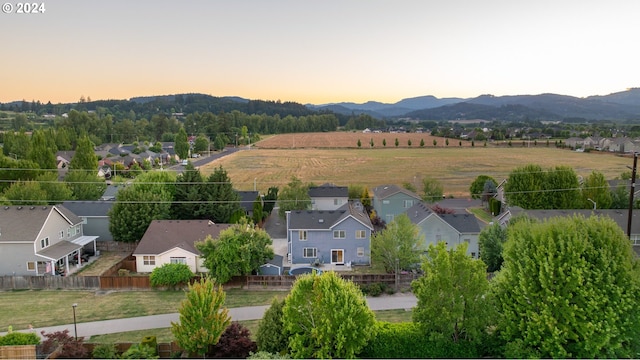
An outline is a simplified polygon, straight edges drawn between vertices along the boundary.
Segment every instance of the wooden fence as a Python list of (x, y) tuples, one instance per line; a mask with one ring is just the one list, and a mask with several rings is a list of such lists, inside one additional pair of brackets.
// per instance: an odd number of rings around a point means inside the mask
[(66, 276), (68, 277), (47, 275), (43, 276), (16, 276), (6, 275), (4, 276), (0, 276), (0, 290), (22, 290), (27, 289), (31, 290), (40, 289), (96, 289), (100, 288), (100, 277), (96, 276)]
[[(290, 289), (295, 281), (296, 277), (291, 275), (275, 276), (258, 275), (246, 277), (246, 288), (253, 290), (263, 289), (267, 290), (282, 289)], [(382, 283), (392, 287), (396, 285), (396, 275), (392, 274), (356, 274), (340, 273), (341, 277), (351, 281), (359, 285), (364, 285), (376, 283)], [(417, 276), (410, 273), (408, 274), (399, 274), (397, 278), (399, 289), (405, 289), (410, 288), (412, 282)]]
[(36, 359), (36, 345), (17, 345), (15, 346), (0, 346), (0, 359)]

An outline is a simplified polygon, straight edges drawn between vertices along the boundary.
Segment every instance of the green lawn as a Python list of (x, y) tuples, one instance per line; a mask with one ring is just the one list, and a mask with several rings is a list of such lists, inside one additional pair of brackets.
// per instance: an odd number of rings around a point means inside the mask
[[(184, 291), (125, 291), (111, 292), (44, 290), (36, 291), (12, 291), (0, 292), (0, 331), (6, 331), (10, 325), (16, 330), (27, 329), (29, 324), (37, 328), (72, 323), (73, 319), (72, 304), (77, 303), (76, 314), (78, 322), (83, 322), (161, 314), (176, 312), (185, 296)], [(238, 289), (227, 289), (226, 307), (236, 307), (260, 305), (269, 305), (274, 297), (284, 298), (288, 293), (283, 291), (250, 291)]]

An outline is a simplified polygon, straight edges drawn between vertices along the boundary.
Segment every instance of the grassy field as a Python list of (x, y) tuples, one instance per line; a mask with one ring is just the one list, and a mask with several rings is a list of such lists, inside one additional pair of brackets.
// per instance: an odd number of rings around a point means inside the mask
[[(78, 322), (83, 322), (171, 313), (176, 312), (185, 296), (183, 291), (125, 291), (113, 292), (79, 291), (43, 291), (14, 291), (0, 292), (0, 331), (6, 331), (10, 324), (15, 329), (27, 329), (30, 323), (36, 328), (72, 323), (72, 309), (71, 304), (77, 303), (76, 313)], [(226, 307), (236, 307), (260, 305), (269, 305), (274, 297), (284, 298), (288, 293), (281, 291), (251, 291), (236, 289), (227, 290)]]
[[(530, 163), (537, 164), (546, 169), (560, 165), (572, 166), (578, 175), (585, 177), (595, 170), (602, 172), (608, 180), (615, 178), (632, 165), (632, 159), (601, 152), (582, 153), (540, 145), (536, 147), (508, 146), (445, 147), (405, 148), (388, 148), (358, 149), (329, 148), (257, 149), (241, 151), (213, 162), (201, 168), (202, 173), (207, 175), (220, 165), (226, 170), (237, 190), (258, 190), (265, 193), (270, 186), (277, 186), (281, 188), (287, 184), (293, 175), (305, 182), (312, 182), (318, 185), (328, 182), (338, 185), (361, 184), (371, 188), (384, 184), (397, 184), (410, 183), (420, 189), (421, 180), (426, 177), (436, 178), (443, 184), (445, 195), (467, 198), (469, 186), (478, 175), (486, 174), (500, 181), (506, 178), (513, 169)], [(273, 142), (283, 135), (277, 135), (268, 140)], [(344, 133), (356, 139), (357, 133)], [(322, 133), (323, 137), (334, 133)]]
[[(158, 329), (126, 332), (92, 336), (87, 342), (99, 343), (137, 342), (145, 336), (156, 336), (157, 342), (170, 342), (174, 340), (173, 334), (171, 332), (170, 328), (162, 328)], [(410, 322), (412, 319), (412, 312), (401, 309), (396, 310), (386, 310), (374, 312), (377, 320), (391, 322)], [(259, 320), (239, 321), (248, 328), (254, 341), (259, 324)]]

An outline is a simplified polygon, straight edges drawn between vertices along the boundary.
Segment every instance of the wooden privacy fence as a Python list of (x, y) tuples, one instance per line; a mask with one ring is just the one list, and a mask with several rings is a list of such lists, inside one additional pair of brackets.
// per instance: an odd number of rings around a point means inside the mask
[(96, 276), (69, 276), (65, 277), (61, 276), (18, 276), (6, 275), (4, 276), (0, 276), (0, 290), (21, 290), (28, 289), (32, 290), (39, 289), (96, 289), (100, 288), (100, 277)]
[[(274, 275), (256, 275), (246, 277), (246, 287), (253, 290), (262, 289), (290, 289), (295, 281), (296, 276), (290, 275), (284, 275), (280, 276)], [(364, 285), (376, 283), (382, 283), (392, 287), (396, 284), (396, 274), (355, 274), (341, 273), (340, 276), (345, 279), (353, 282), (359, 285)], [(413, 274), (409, 273), (407, 274), (398, 274), (397, 280), (398, 286), (402, 289), (410, 288), (412, 281), (418, 276)]]
[(17, 345), (15, 346), (0, 346), (0, 359), (36, 359), (36, 345)]

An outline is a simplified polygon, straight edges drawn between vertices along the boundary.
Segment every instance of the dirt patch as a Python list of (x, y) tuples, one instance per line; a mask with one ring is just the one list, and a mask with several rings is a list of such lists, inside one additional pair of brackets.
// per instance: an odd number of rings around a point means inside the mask
[(97, 258), (86, 265), (78, 272), (76, 274), (80, 276), (99, 276), (114, 265), (126, 258), (131, 254), (127, 252), (103, 252)]

